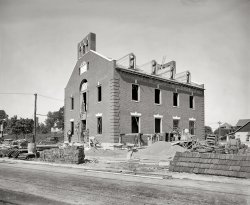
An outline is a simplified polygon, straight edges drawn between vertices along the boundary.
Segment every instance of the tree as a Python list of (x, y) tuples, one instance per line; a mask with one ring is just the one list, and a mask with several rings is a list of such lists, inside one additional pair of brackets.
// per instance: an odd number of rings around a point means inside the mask
[(205, 126), (205, 135), (212, 134), (213, 134), (212, 128), (209, 126)]
[(8, 116), (4, 110), (0, 110), (0, 124), (3, 124), (3, 128), (5, 131), (5, 129), (7, 125)]
[(49, 131), (44, 123), (40, 123), (37, 130), (38, 133), (47, 134)]
[[(230, 129), (220, 128), (220, 136), (225, 136), (229, 133), (233, 131)], [(214, 134), (218, 135), (219, 133), (219, 128), (217, 128), (214, 132)]]
[(60, 111), (50, 112), (52, 111), (48, 112), (47, 116), (47, 120), (46, 118), (45, 122), (46, 127), (48, 130), (52, 130), (50, 129), (55, 126), (60, 129), (64, 129), (64, 107), (62, 107), (58, 110)]
[(0, 110), (0, 121), (8, 118), (8, 116), (4, 110)]
[(33, 119), (31, 119), (25, 118), (27, 119), (22, 118), (18, 119), (16, 115), (14, 116), (8, 120), (7, 121), (7, 130), (9, 134), (13, 134), (17, 136), (22, 134), (23, 135), (29, 134), (33, 132), (34, 123)]
[(61, 107), (57, 113), (57, 120), (56, 124), (59, 129), (64, 129), (64, 107)]

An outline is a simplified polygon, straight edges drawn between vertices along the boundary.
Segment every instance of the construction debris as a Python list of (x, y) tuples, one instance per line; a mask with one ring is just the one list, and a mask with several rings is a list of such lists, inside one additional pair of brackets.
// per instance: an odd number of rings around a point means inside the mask
[(222, 144), (218, 143), (215, 138), (210, 137), (205, 141), (198, 141), (194, 144), (193, 144), (191, 149), (189, 150), (192, 152), (207, 153), (211, 153), (230, 154), (235, 154), (239, 153), (244, 154), (246, 151), (248, 147), (247, 145), (241, 143), (239, 139), (230, 139), (226, 144)]
[(83, 146), (77, 147), (79, 146), (66, 146), (68, 147), (55, 148), (47, 150), (41, 151), (40, 154), (40, 160), (42, 161), (53, 162), (64, 163), (79, 164), (84, 162), (85, 155), (84, 152), (84, 148)]

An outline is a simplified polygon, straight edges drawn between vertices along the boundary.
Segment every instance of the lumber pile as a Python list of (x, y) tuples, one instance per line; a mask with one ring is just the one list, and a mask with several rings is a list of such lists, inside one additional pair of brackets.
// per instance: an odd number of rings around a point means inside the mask
[(17, 158), (20, 160), (27, 160), (33, 158), (35, 158), (37, 156), (33, 153), (22, 153), (20, 154), (19, 154)]
[(82, 146), (79, 147), (75, 146), (70, 146), (66, 147), (54, 148), (47, 150), (43, 150), (45, 151), (40, 152), (40, 160), (43, 161), (51, 162), (64, 163), (79, 164), (84, 162), (85, 155), (84, 152), (84, 147)]
[(0, 157), (5, 157), (14, 158), (18, 158), (19, 154), (23, 153), (27, 153), (27, 149), (20, 149), (13, 147), (15, 148), (1, 149), (0, 150)]
[(206, 139), (207, 144), (211, 145), (212, 146), (216, 145), (217, 141), (217, 139), (216, 135), (208, 135)]
[(170, 164), (169, 170), (176, 172), (183, 172), (199, 174), (203, 174), (214, 175), (234, 177), (243, 178), (250, 178), (250, 155), (246, 155), (224, 154), (208, 153), (188, 152), (180, 153), (182, 152), (177, 152), (174, 157)]

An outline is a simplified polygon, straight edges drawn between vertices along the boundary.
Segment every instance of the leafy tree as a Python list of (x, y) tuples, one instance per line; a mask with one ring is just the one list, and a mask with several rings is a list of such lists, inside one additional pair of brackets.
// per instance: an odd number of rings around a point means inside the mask
[(54, 125), (56, 121), (55, 116), (51, 111), (49, 113), (48, 111), (47, 118), (45, 121), (46, 128), (49, 130), (51, 130), (51, 129)]
[(8, 116), (4, 110), (0, 110), (0, 121), (4, 119), (7, 119), (8, 117)]
[(219, 130), (219, 128), (217, 128), (214, 132), (214, 134), (219, 135), (219, 132), (221, 137), (222, 136), (225, 136), (229, 133), (233, 131), (233, 130), (230, 129), (220, 128), (220, 132)]
[(44, 123), (40, 123), (37, 130), (38, 133), (47, 134), (49, 131)]
[(209, 134), (213, 134), (212, 128), (209, 126), (205, 126), (205, 140)]
[(17, 136), (22, 134), (23, 135), (29, 134), (33, 132), (34, 123), (33, 119), (31, 119), (25, 118), (27, 119), (22, 118), (18, 119), (16, 115), (14, 116), (8, 120), (7, 121), (7, 130), (9, 134), (13, 134)]
[(213, 134), (212, 128), (209, 126), (205, 126), (205, 135), (212, 134)]
[(46, 128), (49, 130), (51, 130), (51, 128), (55, 125), (60, 129), (64, 129), (64, 107), (62, 107), (58, 110), (60, 111), (50, 112), (49, 113), (48, 111), (47, 118), (45, 121)]
[(5, 130), (7, 125), (8, 117), (8, 116), (4, 110), (0, 110), (0, 124), (3, 124), (3, 129)]
[(56, 123), (58, 128), (61, 129), (61, 128), (64, 129), (64, 107), (61, 107), (57, 113), (57, 122)]

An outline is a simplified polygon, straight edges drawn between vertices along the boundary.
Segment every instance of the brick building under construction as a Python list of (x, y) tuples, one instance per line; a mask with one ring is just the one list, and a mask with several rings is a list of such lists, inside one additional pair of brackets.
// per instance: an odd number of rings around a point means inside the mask
[(204, 135), (204, 86), (191, 82), (191, 75), (189, 71), (180, 73), (176, 73), (176, 63), (173, 61), (163, 64), (159, 64), (154, 60), (140, 67), (136, 65), (136, 56), (132, 53), (118, 60), (114, 60), (106, 57), (96, 52), (96, 35), (90, 32), (78, 45), (77, 49), (78, 59), (65, 89), (65, 140), (67, 140), (67, 133), (70, 129), (72, 133), (72, 141), (83, 141), (84, 137), (83, 133), (88, 130), (89, 136), (95, 136), (99, 142), (113, 143), (118, 142), (122, 134), (135, 133), (151, 134), (158, 133), (171, 133), (176, 127), (180, 130), (188, 129), (190, 134), (195, 135), (201, 139)]

